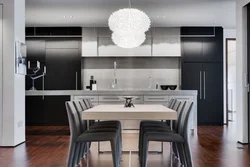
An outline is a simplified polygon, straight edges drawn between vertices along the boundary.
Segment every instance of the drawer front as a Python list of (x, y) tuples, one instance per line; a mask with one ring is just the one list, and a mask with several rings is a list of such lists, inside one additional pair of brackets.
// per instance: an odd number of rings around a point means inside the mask
[(96, 103), (97, 102), (98, 104), (98, 96), (74, 96), (74, 100), (80, 100), (85, 99), (89, 99), (92, 101), (90, 102), (95, 102)]
[(176, 99), (180, 101), (193, 101), (193, 96), (169, 96), (169, 100), (174, 99)]
[(119, 102), (122, 100), (118, 97), (120, 96), (99, 96), (99, 102)]
[(167, 102), (168, 100), (168, 96), (144, 96), (144, 102)]

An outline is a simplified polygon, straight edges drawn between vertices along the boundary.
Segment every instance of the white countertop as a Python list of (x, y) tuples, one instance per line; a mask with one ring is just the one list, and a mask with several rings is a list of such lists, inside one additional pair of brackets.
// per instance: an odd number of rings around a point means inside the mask
[(102, 95), (147, 95), (184, 95), (197, 96), (197, 90), (159, 90), (139, 89), (111, 89), (109, 90), (99, 90), (95, 91), (85, 90), (43, 90), (45, 91), (39, 90), (33, 91), (27, 90), (26, 92), (26, 96), (85, 96), (85, 95), (89, 96), (93, 95), (91, 96), (97, 95), (95, 96)]

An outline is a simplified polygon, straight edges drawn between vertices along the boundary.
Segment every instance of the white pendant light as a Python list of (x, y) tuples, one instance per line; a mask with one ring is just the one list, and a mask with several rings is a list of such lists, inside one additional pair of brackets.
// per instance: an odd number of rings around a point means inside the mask
[(118, 33), (127, 34), (143, 32), (143, 33), (149, 30), (150, 26), (150, 22), (151, 24), (149, 17), (142, 11), (138, 9), (132, 8), (124, 8), (126, 9), (121, 9), (115, 12), (110, 16), (109, 21), (109, 28), (114, 32)]
[(129, 6), (130, 8), (127, 8), (121, 9), (113, 13), (109, 18), (109, 29), (113, 31), (112, 38), (113, 42), (117, 45), (123, 48), (134, 48), (139, 46), (145, 41), (146, 37), (145, 32), (149, 30), (151, 22), (148, 16), (142, 11), (138, 9), (132, 8), (131, 8), (131, 4), (130, 0), (129, 1)]
[(119, 34), (115, 32), (113, 32), (112, 35), (112, 39), (115, 44), (120, 47), (125, 48), (134, 48), (139, 46), (145, 41), (146, 37), (145, 33), (144, 32), (142, 33), (133, 34), (127, 35), (129, 34), (123, 35)]

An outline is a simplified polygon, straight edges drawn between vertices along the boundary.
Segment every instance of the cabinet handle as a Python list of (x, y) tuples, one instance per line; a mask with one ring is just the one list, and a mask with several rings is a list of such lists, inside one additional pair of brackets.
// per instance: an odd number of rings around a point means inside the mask
[(202, 83), (201, 79), (202, 75), (202, 72), (200, 70), (200, 99), (202, 99), (202, 89), (201, 91)]
[(248, 77), (248, 73), (246, 73), (244, 74), (245, 82), (245, 86), (248, 90), (249, 93), (249, 88)]
[(203, 71), (204, 75), (203, 74), (204, 80), (204, 89), (203, 87), (204, 91), (204, 99), (206, 99), (206, 73), (207, 72)]
[[(42, 88), (44, 93), (44, 89), (45, 89), (44, 87), (45, 83), (44, 85), (45, 80), (44, 82), (45, 78), (45, 76), (43, 75)], [(44, 94), (42, 97), (44, 101)]]
[(78, 90), (78, 72), (76, 72), (76, 90)]

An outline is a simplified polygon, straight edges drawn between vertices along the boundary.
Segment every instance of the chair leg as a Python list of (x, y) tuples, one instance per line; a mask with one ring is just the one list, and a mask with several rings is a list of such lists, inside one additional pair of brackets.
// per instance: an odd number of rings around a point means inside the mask
[(177, 151), (179, 156), (180, 163), (183, 165), (185, 165), (186, 164), (185, 159), (184, 151), (183, 150), (182, 143), (175, 143), (176, 147), (177, 147)]
[(142, 143), (143, 142), (142, 146), (141, 159), (141, 167), (147, 167), (147, 163), (148, 151), (149, 142), (144, 135), (143, 139)]
[(194, 165), (193, 164), (191, 152), (189, 146), (189, 145), (186, 141), (183, 145), (186, 159), (187, 165), (189, 167), (193, 167)]
[(75, 153), (74, 156), (73, 165), (78, 165), (80, 161), (80, 155), (81, 147), (81, 143), (76, 143)]
[(117, 152), (117, 142), (115, 139), (114, 141), (110, 141), (112, 154), (113, 161), (113, 165), (114, 167), (118, 167), (117, 158), (116, 156)]
[(75, 152), (76, 147), (76, 143), (73, 143), (73, 141), (70, 145), (68, 156), (67, 165), (67, 167), (73, 167), (74, 165), (73, 164)]

